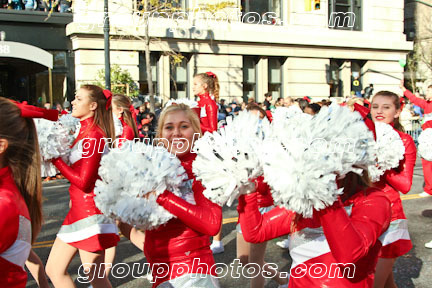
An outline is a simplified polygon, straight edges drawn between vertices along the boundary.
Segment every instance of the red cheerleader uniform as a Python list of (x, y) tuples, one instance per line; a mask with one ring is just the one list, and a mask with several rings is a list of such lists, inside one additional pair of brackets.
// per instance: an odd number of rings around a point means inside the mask
[(103, 250), (115, 246), (120, 239), (117, 234), (117, 228), (114, 222), (103, 214), (96, 206), (94, 200), (94, 191), (95, 183), (98, 178), (98, 170), (105, 145), (104, 134), (102, 130), (94, 124), (93, 118), (89, 118), (80, 122), (81, 126), (79, 134), (77, 138), (79, 141), (74, 145), (69, 159), (72, 164), (70, 167), (60, 158), (54, 159), (52, 162), (62, 174), (70, 181), (71, 185), (69, 190), (72, 206), (65, 219), (57, 236), (63, 241), (79, 249), (91, 252)]
[(0, 169), (0, 232), (0, 287), (15, 288), (22, 287), (26, 287), (27, 277), (27, 273), (24, 269), (25, 262), (29, 255), (31, 248), (31, 222), (27, 206), (21, 194), (16, 186), (10, 167), (5, 167)]
[[(424, 116), (425, 122), (422, 126), (423, 131), (424, 130), (432, 127), (432, 101), (422, 99), (416, 96), (408, 90), (405, 90), (404, 95), (414, 104), (424, 109)], [(422, 164), (425, 184), (424, 191), (427, 193), (432, 195), (432, 161), (428, 161), (422, 158)]]
[[(365, 191), (359, 191), (344, 202), (338, 200), (332, 206), (320, 211), (315, 211), (312, 218), (298, 218), (294, 212), (278, 207), (262, 215), (258, 212), (257, 193), (242, 195), (239, 199), (239, 216), (245, 240), (252, 243), (261, 243), (290, 233), (290, 254), (293, 260), (289, 287), (373, 287), (374, 272), (381, 246), (379, 236), (387, 229), (391, 215), (390, 201), (383, 192), (375, 188), (369, 188)], [(293, 222), (298, 219), (294, 226)]]
[[(207, 199), (203, 194), (204, 188), (200, 181), (197, 181), (192, 171), (192, 164), (197, 154), (189, 153), (179, 157), (182, 165), (186, 170), (189, 180), (187, 180), (193, 193), (194, 200), (196, 204), (194, 205), (176, 196), (170, 192), (166, 191), (158, 197), (157, 202), (168, 211), (177, 217), (170, 220), (167, 224), (163, 225), (156, 229), (146, 231), (146, 238), (144, 244), (144, 253), (152, 268), (152, 272), (155, 282), (152, 287), (156, 287), (160, 284), (183, 275), (195, 273), (200, 274), (208, 274), (216, 276), (213, 254), (210, 248), (210, 237), (217, 234), (221, 225), (222, 213), (221, 207)], [(178, 264), (186, 269), (177, 269)]]
[(392, 210), (391, 221), (389, 229), (384, 233), (380, 239), (383, 245), (380, 256), (382, 258), (396, 258), (405, 254), (412, 248), (412, 244), (410, 238), (408, 230), (408, 223), (403, 210), (403, 206), (401, 201), (399, 192), (406, 194), (410, 191), (412, 185), (413, 173), (416, 160), (416, 148), (413, 140), (410, 135), (396, 130), (402, 139), (405, 149), (404, 159), (400, 163), (399, 167), (387, 171), (375, 185), (385, 192), (387, 196), (390, 200), (392, 205)]
[(206, 92), (206, 93), (199, 95), (198, 105), (200, 109), (200, 121), (202, 133), (209, 132), (217, 131), (218, 107), (215, 100)]
[[(416, 148), (413, 139), (408, 134), (395, 130), (401, 138), (405, 147), (404, 159), (402, 160), (397, 168), (387, 171), (375, 185), (385, 192), (392, 204), (392, 208), (391, 223), (389, 229), (382, 236), (381, 241), (383, 245), (380, 256), (382, 258), (396, 258), (407, 253), (413, 247), (409, 236), (407, 219), (404, 213), (402, 203), (400, 198), (399, 191), (405, 194), (410, 191), (412, 185), (413, 173), (416, 160)], [(354, 103), (356, 109), (363, 117), (368, 128), (375, 134), (375, 126), (372, 120), (366, 117), (369, 113), (369, 109)]]
[(122, 116), (120, 119), (123, 129), (122, 135), (119, 137), (119, 141), (118, 146), (121, 147), (122, 143), (126, 141), (127, 140), (131, 141), (134, 140), (135, 136), (132, 126), (131, 128), (124, 120)]

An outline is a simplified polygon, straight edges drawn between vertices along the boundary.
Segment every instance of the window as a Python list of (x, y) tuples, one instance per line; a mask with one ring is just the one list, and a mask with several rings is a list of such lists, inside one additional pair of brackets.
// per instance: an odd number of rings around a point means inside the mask
[[(148, 95), (149, 93), (149, 89), (147, 79), (145, 53), (143, 52), (139, 54), (139, 93), (142, 95)], [(151, 52), (150, 57), (151, 70), (152, 76), (153, 90), (156, 96), (159, 94), (158, 79), (158, 63), (160, 55), (157, 53)]]
[(188, 79), (188, 71), (187, 66), (189, 61), (188, 57), (184, 57), (181, 63), (176, 65), (170, 64), (170, 98), (173, 99), (189, 98)]
[[(158, 4), (156, 3), (153, 7), (150, 3), (149, 11), (160, 11), (161, 12), (165, 9), (167, 14), (169, 14), (177, 10), (185, 11), (187, 8), (187, 1), (185, 0), (167, 0), (163, 1), (159, 1), (161, 2)], [(136, 0), (134, 3), (135, 6), (133, 7), (134, 11), (138, 11), (143, 12), (144, 6), (144, 1), (142, 0)], [(164, 14), (159, 14), (155, 12), (155, 16), (156, 15), (162, 16)]]
[(257, 100), (256, 95), (256, 67), (257, 61), (256, 57), (252, 56), (243, 56), (243, 101), (247, 103), (247, 100), (250, 98)]
[(259, 0), (261, 1), (253, 0), (241, 0), (242, 18), (242, 22), (246, 23), (263, 24), (267, 24), (271, 25), (280, 24), (282, 17), (282, 0)]
[(362, 0), (329, 0), (329, 28), (336, 29), (353, 30), (360, 31), (362, 28)]
[(284, 59), (283, 58), (275, 57), (269, 57), (268, 60), (268, 92), (272, 93), (274, 99), (276, 99), (280, 97), (284, 97), (282, 95), (282, 65), (284, 61)]

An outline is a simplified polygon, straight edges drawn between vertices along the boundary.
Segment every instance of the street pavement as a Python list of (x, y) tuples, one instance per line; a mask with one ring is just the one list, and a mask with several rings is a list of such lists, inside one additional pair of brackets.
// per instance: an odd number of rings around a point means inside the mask
[[(424, 248), (424, 244), (432, 239), (432, 197), (426, 198), (419, 198), (418, 193), (422, 192), (423, 176), (420, 159), (418, 159), (415, 169), (412, 190), (406, 195), (402, 195), (404, 209), (409, 222), (409, 231), (414, 247), (408, 254), (399, 258), (394, 266), (394, 270), (397, 286), (405, 288), (414, 287), (432, 287), (432, 249)], [(52, 244), (64, 218), (67, 213), (69, 200), (68, 189), (69, 185), (66, 180), (55, 180), (55, 181), (44, 184), (43, 195), (43, 206), (45, 223), (39, 236), (33, 247), (34, 251), (38, 254), (42, 261), (46, 263)], [(221, 254), (215, 255), (215, 262), (219, 263), (220, 271), (227, 276), (220, 278), (221, 287), (249, 287), (249, 279), (239, 276), (238, 272), (244, 271), (243, 275), (247, 276), (246, 271), (237, 265), (228, 266), (236, 259), (236, 233), (235, 229), (237, 213), (235, 204), (230, 208), (224, 208), (223, 240), (225, 252)], [(110, 275), (110, 281), (114, 287), (129, 288), (136, 287), (145, 288), (152, 286), (146, 276), (146, 272), (142, 272), (137, 269), (134, 274), (121, 271), (133, 267), (134, 263), (146, 263), (143, 253), (122, 236), (117, 249), (115, 263), (127, 263), (128, 265), (121, 264), (116, 267), (115, 275)], [(291, 259), (287, 250), (279, 248), (275, 243), (286, 238), (282, 237), (268, 242), (265, 260), (269, 263), (275, 263), (281, 271), (288, 272), (291, 264)], [(69, 268), (69, 272), (75, 280), (78, 275), (78, 269), (81, 264), (78, 254), (72, 262)], [(29, 280), (26, 287), (38, 287), (29, 273)], [(272, 288), (279, 286), (273, 281), (267, 280), (265, 287)], [(77, 287), (88, 287), (89, 285), (75, 281)]]

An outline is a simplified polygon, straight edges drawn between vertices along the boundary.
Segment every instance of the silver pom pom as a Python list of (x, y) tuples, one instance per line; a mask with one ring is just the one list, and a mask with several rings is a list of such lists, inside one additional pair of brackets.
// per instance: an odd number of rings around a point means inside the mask
[(135, 143), (127, 140), (121, 148), (112, 149), (107, 155), (103, 156), (99, 170), (100, 180), (96, 181), (95, 194), (95, 204), (106, 215), (145, 230), (150, 230), (168, 222), (174, 216), (158, 204), (155, 199), (167, 189), (179, 197), (183, 196), (180, 191), (187, 176), (179, 160), (163, 148), (146, 145), (140, 142)]

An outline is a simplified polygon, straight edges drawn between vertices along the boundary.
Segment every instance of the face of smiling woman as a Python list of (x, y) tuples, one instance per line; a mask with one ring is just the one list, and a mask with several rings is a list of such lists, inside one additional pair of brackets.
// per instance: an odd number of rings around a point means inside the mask
[(89, 95), (89, 92), (85, 89), (79, 89), (76, 93), (75, 98), (72, 102), (72, 116), (76, 118), (79, 118), (81, 121), (94, 116), (94, 111), (95, 111), (97, 107), (97, 103), (95, 102), (91, 102)]
[(372, 120), (375, 122), (382, 122), (388, 124), (392, 124), (395, 119), (399, 117), (400, 111), (396, 109), (396, 107), (394, 103), (394, 99), (391, 97), (377, 95), (373, 98), (372, 102), (371, 111)]
[(163, 140), (165, 144), (169, 146), (165, 147), (172, 153), (178, 156), (184, 155), (190, 152), (192, 144), (193, 138), (195, 132), (193, 128), (190, 120), (187, 116), (183, 111), (176, 111), (166, 115), (162, 128), (161, 138), (165, 139), (167, 140)]

